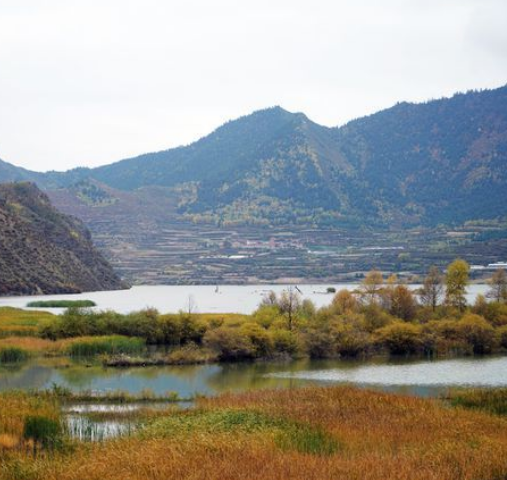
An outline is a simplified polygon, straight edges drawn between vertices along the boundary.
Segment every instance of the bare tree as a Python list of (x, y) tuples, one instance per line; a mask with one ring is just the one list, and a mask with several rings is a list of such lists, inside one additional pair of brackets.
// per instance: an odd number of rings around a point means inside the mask
[(422, 304), (431, 307), (434, 312), (439, 304), (444, 292), (443, 277), (439, 270), (436, 266), (432, 266), (429, 271), (419, 292), (420, 299)]
[(490, 289), (487, 294), (487, 297), (492, 299), (497, 302), (507, 302), (507, 274), (505, 269), (501, 268), (496, 270), (489, 281)]
[(270, 306), (274, 306), (278, 305), (278, 300), (276, 294), (273, 290), (270, 290), (267, 294), (263, 296), (261, 303), (261, 305)]
[(300, 294), (291, 287), (287, 288), (289, 289), (283, 291), (280, 296), (278, 303), (281, 313), (287, 316), (288, 322), (288, 329), (292, 330), (294, 322), (298, 314), (301, 307), (301, 298)]

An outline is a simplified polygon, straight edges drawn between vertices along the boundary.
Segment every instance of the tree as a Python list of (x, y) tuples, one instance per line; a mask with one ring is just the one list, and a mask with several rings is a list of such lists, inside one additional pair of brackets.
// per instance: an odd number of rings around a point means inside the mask
[(272, 306), (278, 305), (278, 301), (276, 293), (272, 290), (270, 290), (267, 294), (263, 296), (261, 303), (261, 305)]
[(335, 295), (332, 301), (332, 306), (336, 309), (337, 313), (342, 314), (349, 311), (355, 311), (357, 306), (357, 302), (355, 298), (352, 293), (345, 289), (342, 289)]
[(446, 302), (448, 305), (456, 307), (463, 311), (466, 306), (466, 287), (468, 283), (469, 273), (469, 266), (467, 262), (461, 259), (457, 259), (449, 265), (447, 269), (446, 280)]
[(398, 285), (393, 288), (390, 294), (390, 314), (407, 321), (411, 320), (415, 317), (416, 311), (416, 304), (411, 291), (404, 285)]
[(487, 297), (493, 299), (497, 302), (507, 302), (507, 274), (505, 269), (501, 268), (496, 270), (489, 281), (490, 289), (487, 294)]
[(380, 296), (382, 292), (383, 281), (383, 277), (381, 272), (377, 270), (373, 270), (368, 272), (366, 276), (362, 282), (360, 287), (361, 297), (365, 303), (370, 304), (376, 304), (379, 300)]
[(301, 305), (301, 298), (300, 294), (291, 287), (289, 287), (288, 290), (284, 290), (281, 294), (278, 302), (279, 308), (281, 313), (287, 316), (288, 322), (288, 329), (292, 330), (294, 321), (296, 317), (299, 312)]
[(425, 279), (422, 287), (419, 294), (421, 301), (423, 305), (431, 307), (434, 312), (439, 303), (443, 293), (444, 288), (443, 283), (443, 277), (439, 270), (436, 266), (432, 266), (429, 271)]

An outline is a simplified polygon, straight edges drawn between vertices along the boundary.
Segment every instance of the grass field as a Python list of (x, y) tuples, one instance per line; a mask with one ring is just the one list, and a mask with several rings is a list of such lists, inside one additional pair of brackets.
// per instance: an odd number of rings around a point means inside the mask
[(26, 357), (39, 355), (46, 356), (60, 356), (83, 357), (105, 354), (114, 355), (125, 355), (140, 354), (144, 352), (145, 348), (145, 340), (138, 338), (126, 337), (118, 335), (89, 337), (88, 336), (65, 339), (55, 341), (33, 337), (14, 337), (0, 338), (0, 363), (2, 363), (2, 357), (1, 352), (16, 349), (26, 353)]
[(187, 411), (169, 411), (162, 416), (157, 416), (134, 436), (96, 444), (75, 443), (71, 448), (42, 452), (34, 457), (22, 444), (23, 418), (37, 410), (54, 419), (55, 412), (51, 397), (36, 400), (25, 394), (4, 394), (0, 396), (0, 479), (89, 480), (232, 479), (273, 480), (289, 479), (406, 480), (499, 480), (507, 477), (507, 421), (504, 417), (451, 406), (446, 402), (381, 393), (347, 387), (312, 388), (253, 392), (199, 400), (195, 409)]
[(48, 312), (40, 311), (29, 311), (8, 307), (0, 307), (0, 338), (10, 336), (35, 336), (38, 332), (38, 327), (42, 322), (50, 320), (54, 318), (54, 315)]

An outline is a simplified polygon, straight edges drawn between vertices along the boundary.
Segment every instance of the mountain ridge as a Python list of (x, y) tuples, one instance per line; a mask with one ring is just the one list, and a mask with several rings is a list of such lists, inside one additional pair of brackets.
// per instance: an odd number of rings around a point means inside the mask
[[(507, 146), (507, 86), (492, 90), (471, 91), (446, 98), (419, 103), (402, 102), (373, 114), (349, 122), (339, 127), (326, 127), (313, 122), (304, 113), (291, 113), (277, 105), (227, 122), (209, 134), (186, 146), (144, 154), (91, 169), (85, 168), (42, 174), (19, 169), (19, 179), (36, 181), (47, 190), (72, 187), (75, 183), (90, 179), (120, 190), (130, 191), (141, 188), (162, 187), (173, 189), (181, 215), (199, 222), (277, 224), (302, 223), (324, 225), (358, 225), (365, 222), (377, 226), (453, 223), (482, 218), (494, 218), (505, 215)], [(0, 165), (0, 180), (16, 180), (16, 168), (2, 161)]]

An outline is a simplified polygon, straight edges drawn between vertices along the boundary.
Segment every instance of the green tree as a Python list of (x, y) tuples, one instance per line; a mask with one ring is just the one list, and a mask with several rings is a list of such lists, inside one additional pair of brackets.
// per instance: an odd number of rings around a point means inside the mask
[(448, 305), (456, 307), (463, 311), (466, 306), (466, 289), (469, 277), (469, 266), (467, 262), (461, 259), (457, 259), (448, 266), (445, 280), (446, 284), (446, 302)]

